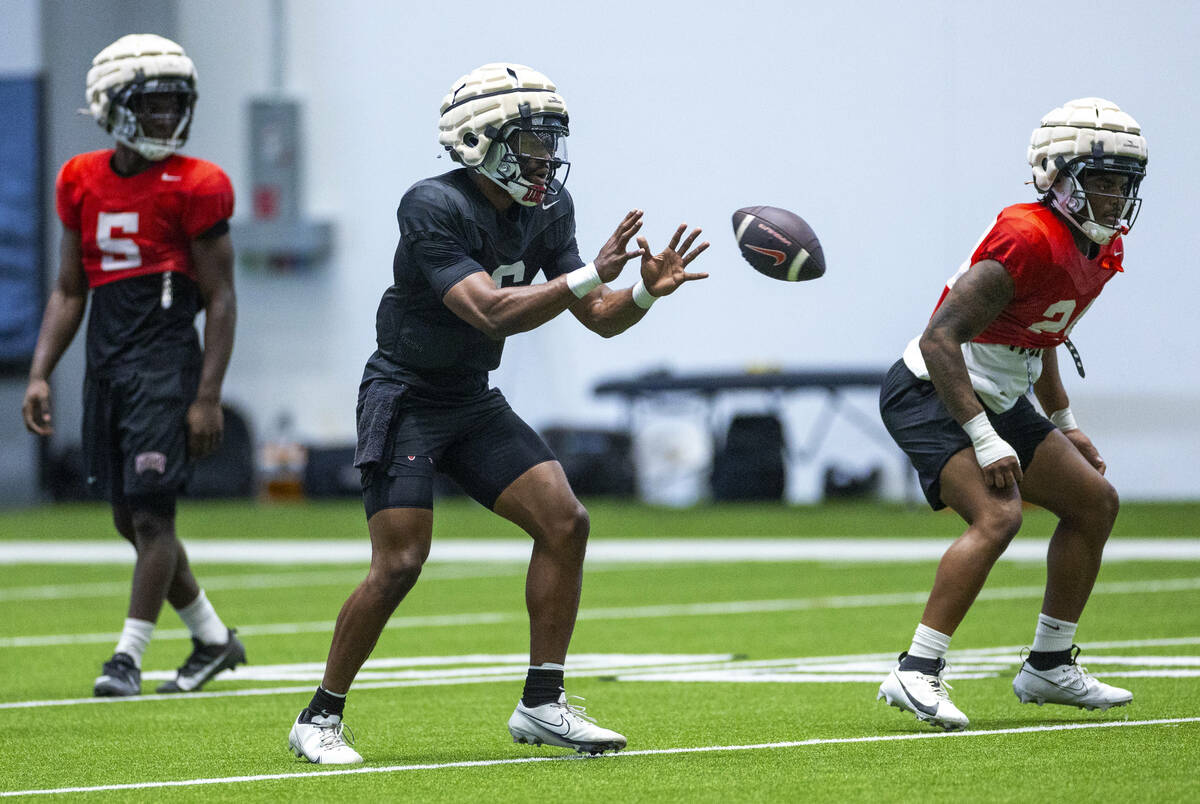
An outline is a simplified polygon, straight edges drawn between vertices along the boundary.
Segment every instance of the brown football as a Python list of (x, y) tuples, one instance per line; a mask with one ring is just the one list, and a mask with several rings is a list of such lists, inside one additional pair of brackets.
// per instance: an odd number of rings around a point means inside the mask
[(785, 281), (804, 281), (821, 277), (825, 271), (825, 260), (821, 244), (810, 226), (799, 216), (787, 210), (769, 206), (752, 206), (739, 209), (733, 214), (732, 221), (736, 239), (742, 255), (755, 270), (769, 277)]

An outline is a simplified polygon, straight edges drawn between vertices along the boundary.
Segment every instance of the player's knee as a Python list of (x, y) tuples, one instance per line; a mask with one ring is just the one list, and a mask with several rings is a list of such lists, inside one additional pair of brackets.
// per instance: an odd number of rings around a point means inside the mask
[(997, 555), (1001, 554), (1019, 531), (1023, 521), (1023, 517), (1020, 504), (999, 506), (989, 510), (979, 517), (974, 524), (974, 528), (982, 536)]
[(174, 541), (175, 535), (173, 520), (155, 511), (134, 509), (130, 516), (130, 520), (133, 536), (132, 540), (138, 549), (160, 543), (167, 540)]
[(590, 517), (585, 507), (575, 499), (571, 504), (562, 507), (551, 515), (543, 528), (540, 541), (557, 550), (583, 554), (590, 531)]
[(1098, 478), (1090, 487), (1086, 496), (1081, 499), (1074, 513), (1070, 518), (1075, 525), (1087, 532), (1101, 535), (1106, 539), (1116, 519), (1120, 505), (1118, 493), (1111, 483), (1103, 478)]
[(1106, 532), (1111, 529), (1119, 512), (1120, 502), (1118, 493), (1111, 483), (1102, 478), (1100, 488), (1097, 493), (1096, 511), (1107, 525)]
[(380, 595), (389, 600), (394, 600), (397, 604), (415, 584), (421, 572), (423, 562), (420, 556), (411, 552), (402, 552), (385, 556), (377, 555), (373, 558), (369, 575), (369, 579)]

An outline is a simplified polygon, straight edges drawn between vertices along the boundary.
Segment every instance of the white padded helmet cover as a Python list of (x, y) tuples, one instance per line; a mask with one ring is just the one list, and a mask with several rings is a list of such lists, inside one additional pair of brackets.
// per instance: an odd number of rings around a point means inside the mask
[(521, 118), (520, 106), (528, 103), (530, 115), (553, 114), (567, 118), (567, 107), (552, 81), (544, 75), (524, 65), (505, 63), (488, 63), (459, 78), (442, 101), (438, 141), (455, 155), (465, 166), (474, 167), (482, 163), (494, 136), (499, 134), (506, 124)]
[(110, 111), (110, 93), (134, 81), (168, 76), (187, 78), (194, 82), (197, 76), (194, 65), (181, 46), (170, 40), (154, 34), (130, 34), (120, 38), (105, 48), (94, 58), (86, 79), (86, 96), (90, 113), (99, 125), (107, 131), (111, 130)]
[(1038, 191), (1048, 192), (1059, 175), (1059, 157), (1068, 162), (1079, 157), (1093, 156), (1096, 142), (1100, 144), (1104, 156), (1132, 157), (1144, 163), (1148, 160), (1147, 146), (1138, 123), (1114, 103), (1100, 98), (1089, 97), (1073, 100), (1053, 110), (1042, 118), (1040, 127), (1033, 131), (1027, 155)]

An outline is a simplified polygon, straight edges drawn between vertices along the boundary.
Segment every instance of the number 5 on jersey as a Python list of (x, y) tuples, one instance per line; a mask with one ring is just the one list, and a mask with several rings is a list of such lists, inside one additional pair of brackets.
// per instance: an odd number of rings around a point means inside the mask
[(127, 234), (137, 234), (139, 226), (139, 215), (135, 212), (122, 212), (116, 213), (100, 212), (98, 216), (96, 238), (97, 246), (104, 256), (101, 261), (101, 269), (106, 272), (141, 267), (142, 259), (138, 245), (133, 239), (125, 237), (113, 237), (114, 233)]

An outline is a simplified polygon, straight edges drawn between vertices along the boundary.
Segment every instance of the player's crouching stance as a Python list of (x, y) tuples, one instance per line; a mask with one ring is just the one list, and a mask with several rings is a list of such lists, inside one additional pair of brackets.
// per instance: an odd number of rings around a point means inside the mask
[[(85, 153), (68, 160), (57, 177), (56, 204), (63, 226), (59, 277), (46, 307), (22, 407), (27, 429), (43, 437), (52, 434), (49, 375), (77, 332), (91, 292), (84, 399), (83, 445), (88, 486), (111, 502), (115, 527), (137, 552), (128, 616), (114, 653), (93, 686), (96, 696), (129, 696), (140, 694), (141, 662), (165, 597), (190, 630), (194, 648), (173, 679), (159, 686), (158, 693), (196, 691), (220, 671), (245, 662), (243, 644), (222, 622), (193, 575), (175, 531), (176, 498), (190, 472), (189, 458), (203, 457), (217, 449), (224, 429), (219, 393), (234, 341), (235, 303), (228, 219), (233, 211), (233, 191), (227, 176), (214, 164), (174, 153), (187, 139), (196, 97), (194, 65), (178, 44), (153, 34), (136, 34), (120, 38), (97, 55), (86, 79), (90, 114), (117, 141), (115, 149)], [(200, 347), (193, 319), (202, 308), (206, 310), (204, 349)]]
[[(573, 200), (566, 190), (568, 117), (563, 100), (547, 77), (521, 64), (487, 64), (457, 80), (442, 104), (439, 141), (463, 167), (417, 183), (404, 194), (397, 213), (400, 235), (393, 266), (394, 284), (385, 292), (377, 314), (377, 350), (367, 364), (359, 394), (357, 466), (361, 468), (372, 555), (368, 576), (344, 604), (335, 626), (323, 682), (292, 728), (288, 741), (295, 754), (324, 765), (362, 762), (362, 757), (345, 742), (342, 719), (347, 691), (395, 608), (415, 583), (432, 544), (433, 472), (446, 472), (477, 501), (524, 529), (534, 540), (525, 593), (530, 622), (530, 666), (521, 698), (507, 725), (515, 742), (560, 746), (594, 754), (624, 748), (627, 738), (596, 723), (565, 698), (563, 668), (578, 609), (589, 520), (547, 444), (513, 412), (498, 389), (489, 389), (487, 373), (498, 366), (505, 336), (537, 328), (566, 310), (603, 337), (619, 334), (640, 321), (654, 300), (703, 275), (684, 270), (709, 244), (692, 247), (700, 231), (678, 227), (666, 250), (655, 256), (641, 236), (636, 250), (626, 250), (641, 226), (641, 211), (629, 212), (592, 263), (584, 264), (576, 245)], [(615, 291), (606, 287), (634, 257), (641, 257), (641, 277), (633, 288)], [(530, 284), (540, 270), (548, 281)]]
[[(1093, 444), (1076, 425), (1060, 375), (1056, 350), (1107, 282), (1122, 270), (1122, 235), (1133, 225), (1141, 202), (1137, 195), (1147, 161), (1146, 144), (1135, 121), (1111, 102), (1086, 97), (1049, 112), (1035, 132), (1028, 153), (1041, 203), (1014, 205), (1003, 210), (961, 270), (950, 279), (924, 333), (912, 342), (890, 371), (881, 392), (881, 413), (887, 428), (915, 465), (926, 497), (935, 510), (950, 505), (969, 525), (942, 557), (925, 610), (910, 647), (880, 687), (878, 698), (946, 730), (966, 728), (969, 718), (952, 703), (942, 678), (949, 643), (996, 561), (1022, 525), (1022, 499), (1037, 504), (1059, 517), (1048, 551), (1046, 589), (1031, 648), (1012, 684), (1019, 701), (1102, 709), (1130, 703), (1132, 693), (1098, 681), (1076, 663), (1075, 631), (1100, 567), (1102, 552), (1118, 511), (1118, 495), (1104, 477), (1105, 464)], [(1048, 419), (1036, 412), (1026, 395), (1030, 386)]]

